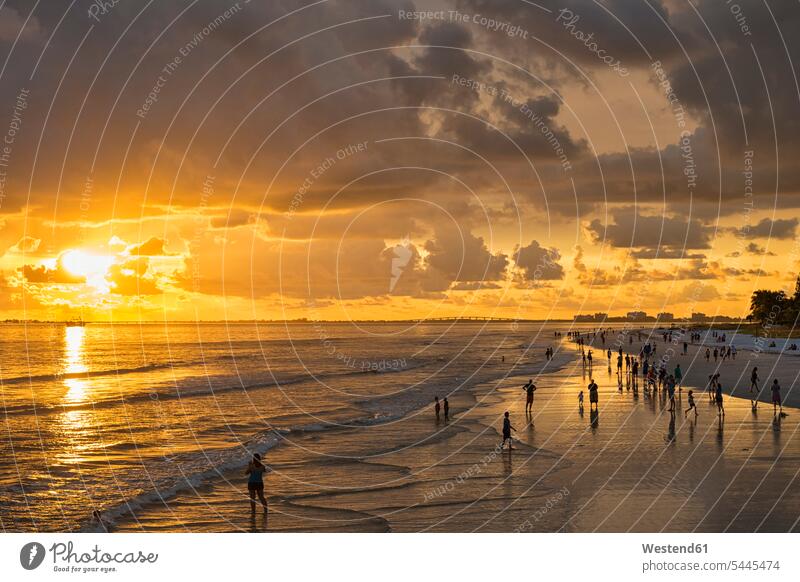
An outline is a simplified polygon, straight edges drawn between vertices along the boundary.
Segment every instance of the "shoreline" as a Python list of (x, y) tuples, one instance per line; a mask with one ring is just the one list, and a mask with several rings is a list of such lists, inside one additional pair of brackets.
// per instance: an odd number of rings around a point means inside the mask
[[(406, 413), (400, 418), (371, 426), (366, 438), (354, 427), (316, 432), (295, 432), (291, 443), (282, 439), (270, 452), (266, 462), (279, 472), (266, 480), (271, 512), (268, 520), (246, 522), (246, 495), (237, 470), (231, 469), (194, 492), (198, 497), (183, 493), (142, 507), (132, 515), (119, 519), (113, 531), (586, 531), (572, 519), (586, 509), (573, 503), (589, 493), (574, 482), (584, 479), (585, 443), (598, 430), (593, 417), (586, 427), (569, 411), (550, 429), (542, 431), (543, 419), (573, 400), (567, 411), (577, 409), (577, 391), (586, 385), (577, 345), (567, 338), (560, 338), (554, 362), (537, 359), (537, 374), (528, 362), (518, 367), (509, 362), (506, 369), (493, 368), (486, 378), (461, 386), (449, 394), (453, 416), (449, 423), (434, 424), (430, 402)], [(541, 386), (534, 403), (534, 418), (530, 424), (516, 427), (524, 430), (512, 456), (497, 452), (502, 409), (511, 409), (515, 424), (521, 422), (524, 399), (521, 384), (530, 376)], [(688, 354), (674, 356), (686, 369), (680, 407), (689, 387), (705, 392), (695, 381), (706, 373), (707, 362), (700, 356), (706, 345), (690, 344)], [(626, 415), (656, 414), (655, 422), (666, 422), (665, 402), (660, 393), (638, 397), (634, 397), (633, 406)], [(613, 373), (603, 383), (603, 419), (609, 406), (621, 406), (628, 411), (630, 392), (609, 389)], [(732, 397), (726, 404), (735, 415), (750, 406), (731, 382), (722, 385)], [(563, 498), (545, 521), (529, 521), (560, 490)], [(334, 457), (302, 460), (293, 453), (298, 447), (332, 452)], [(640, 438), (652, 439), (655, 427), (643, 423)], [(607, 372), (606, 359), (596, 358), (595, 375)], [(614, 431), (629, 431), (627, 416), (622, 416)], [(199, 505), (215, 512), (213, 517), (195, 515)], [(750, 361), (741, 350), (736, 364), (746, 365)], [(488, 508), (499, 505), (507, 507), (496, 515)], [(624, 346), (638, 353), (640, 342)], [(702, 400), (697, 398), (704, 417), (709, 418)], [(174, 526), (164, 526), (165, 516), (171, 516)], [(657, 339), (659, 353), (669, 345)], [(571, 477), (574, 489), (564, 488)], [(598, 355), (603, 346), (594, 345)]]
[[(478, 400), (474, 392), (476, 386), (485, 387), (485, 396), (491, 396), (493, 383), (514, 381), (518, 378), (556, 374), (575, 359), (573, 354), (557, 362), (545, 360), (539, 348), (535, 348), (534, 362), (523, 362), (515, 366), (510, 360), (504, 369), (499, 361), (480, 378), (449, 393), (441, 391), (439, 396), (448, 395), (453, 413), (450, 423), (435, 424), (431, 433), (432, 402), (428, 402), (409, 411), (400, 417), (371, 425), (369, 431), (393, 435), (385, 440), (397, 444), (384, 450), (372, 452), (367, 456), (318, 461), (339, 470), (348, 465), (349, 471), (358, 472), (365, 467), (369, 470), (378, 465), (389, 466), (394, 474), (393, 480), (381, 484), (383, 489), (390, 491), (403, 488), (421, 488), (434, 468), (397, 462), (405, 456), (412, 460), (418, 450), (435, 448), (461, 434), (478, 435), (493, 442), (500, 440), (496, 427), (480, 424), (468, 416), (473, 413)], [(366, 427), (334, 427), (318, 432), (293, 431), (279, 440), (269, 452), (265, 462), (286, 475), (273, 474), (272, 481), (279, 480), (279, 485), (267, 483), (269, 504), (277, 503), (287, 515), (290, 509), (302, 506), (302, 512), (338, 515), (336, 511), (345, 510), (351, 517), (340, 521), (341, 531), (362, 531), (362, 523), (383, 524), (377, 529), (383, 532), (385, 517), (357, 511), (352, 508), (333, 507), (311, 501), (357, 494), (356, 492), (317, 491), (300, 494), (289, 493), (292, 483), (303, 479), (291, 476), (289, 466), (295, 467), (315, 461), (302, 461), (291, 452), (296, 447), (305, 448), (304, 442), (313, 441), (318, 448), (324, 438), (333, 441), (344, 440), (347, 445), (353, 445), (346, 436), (350, 435), (356, 440), (363, 440), (358, 432)], [(144, 503), (132, 513), (127, 511), (114, 519), (112, 531), (142, 531), (136, 525), (140, 516), (171, 510), (171, 506), (182, 506), (187, 494), (191, 495), (193, 488), (187, 487), (166, 498)], [(231, 468), (203, 485), (204, 490), (229, 489), (227, 503), (240, 492), (239, 508), (246, 506), (245, 491), (241, 488), (239, 472)], [(315, 527), (300, 528), (299, 531), (330, 530), (319, 522)], [(247, 528), (226, 528), (220, 531), (240, 531)], [(378, 492), (374, 487), (357, 493), (369, 495), (367, 491)], [(281, 531), (298, 528), (279, 527)], [(534, 373), (532, 366), (538, 368), (538, 373)], [(367, 407), (364, 412), (373, 412)]]

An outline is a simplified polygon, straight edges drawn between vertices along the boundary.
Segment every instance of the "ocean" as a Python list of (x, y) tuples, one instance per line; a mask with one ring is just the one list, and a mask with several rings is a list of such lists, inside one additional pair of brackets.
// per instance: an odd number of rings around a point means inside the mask
[[(221, 532), (632, 531), (796, 531), (800, 525), (800, 498), (796, 487), (800, 424), (796, 406), (800, 357), (756, 349), (753, 337), (729, 337), (742, 347), (736, 360), (706, 359), (705, 348), (720, 345), (711, 334), (684, 350), (656, 333), (641, 339), (656, 343), (660, 361), (683, 368), (684, 385), (672, 413), (666, 391), (648, 391), (617, 371), (605, 351), (616, 348), (617, 332), (595, 341), (593, 367), (583, 363), (575, 343), (553, 332), (592, 329), (592, 325), (491, 322), (449, 323), (316, 323), (283, 324), (211, 323), (45, 325), (3, 325), (0, 329), (0, 382), (4, 428), (0, 442), (0, 523), (3, 531)], [(270, 511), (250, 511), (245, 468), (253, 453), (261, 453), (270, 470), (264, 481)], [(766, 388), (756, 409), (750, 401), (749, 374), (757, 364), (764, 382), (780, 379), (786, 417), (776, 414)], [(704, 392), (708, 375), (720, 372), (726, 395), (724, 420)], [(578, 396), (592, 378), (599, 384), (599, 412), (578, 407)], [(500, 451), (500, 425), (507, 410), (514, 428), (514, 452)], [(532, 416), (526, 415), (523, 385), (531, 377), (537, 386)], [(434, 418), (433, 397), (448, 398), (451, 418)], [(634, 357), (642, 347), (638, 333), (622, 347)], [(686, 412), (689, 388), (694, 389), (699, 415)], [(552, 360), (544, 357), (547, 346), (556, 350)]]
[[(452, 398), (467, 387), (534, 371), (533, 361), (543, 362), (545, 346), (554, 345), (554, 330), (567, 325), (500, 322), (418, 324), (400, 323), (314, 323), (280, 324), (230, 323), (88, 324), (83, 327), (45, 324), (4, 324), (0, 330), (0, 380), (5, 429), (0, 440), (0, 522), (4, 531), (74, 531), (98, 529), (97, 511), (104, 527), (135, 515), (140, 509), (166, 505), (173, 499), (222, 482), (238, 482), (251, 455), (256, 451), (268, 457), (274, 447), (294, 447), (294, 436), (314, 434), (314, 448), (303, 445), (291, 456), (297, 463), (362, 457), (369, 453), (349, 451), (349, 443), (370, 439), (370, 427), (398, 423), (428, 408), (435, 395)], [(315, 487), (310, 469), (303, 490)]]

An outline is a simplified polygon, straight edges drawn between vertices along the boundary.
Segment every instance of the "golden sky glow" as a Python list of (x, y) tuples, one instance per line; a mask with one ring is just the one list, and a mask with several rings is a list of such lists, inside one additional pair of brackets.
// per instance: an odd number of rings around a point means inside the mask
[[(722, 3), (697, 2), (699, 14), (681, 2), (608, 2), (609, 13), (590, 0), (556, 3), (379, 0), (323, 3), (303, 8), (294, 3), (198, 3), (177, 19), (183, 7), (159, 2), (137, 18), (138, 9), (121, 2), (98, 20), (78, 11), (61, 20), (60, 7), (7, 4), (0, 8), (0, 45), (9, 57), (0, 86), (0, 309), (6, 318), (114, 320), (331, 318), (386, 319), (472, 315), (531, 318), (570, 318), (577, 313), (633, 311), (746, 315), (751, 291), (760, 288), (792, 289), (797, 270), (799, 92), (788, 59), (797, 49), (782, 42), (773, 22), (745, 34)], [(797, 23), (796, 9), (775, 6), (776, 23)], [(418, 10), (444, 11), (442, 17), (408, 17)], [(627, 74), (605, 64), (600, 54), (619, 60)], [(162, 36), (161, 25), (176, 20)]]

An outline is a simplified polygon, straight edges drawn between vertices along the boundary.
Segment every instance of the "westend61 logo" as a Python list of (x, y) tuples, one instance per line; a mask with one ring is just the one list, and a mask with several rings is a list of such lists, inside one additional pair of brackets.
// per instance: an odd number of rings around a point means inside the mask
[(57, 572), (86, 573), (108, 573), (117, 571), (116, 564), (152, 564), (158, 560), (159, 554), (155, 553), (145, 553), (141, 551), (121, 552), (106, 552), (97, 545), (86, 551), (75, 551), (72, 541), (65, 543), (54, 543), (47, 551), (41, 543), (31, 542), (24, 545), (20, 552), (20, 563), (25, 570), (34, 570), (40, 566), (48, 553), (52, 556), (53, 570)]

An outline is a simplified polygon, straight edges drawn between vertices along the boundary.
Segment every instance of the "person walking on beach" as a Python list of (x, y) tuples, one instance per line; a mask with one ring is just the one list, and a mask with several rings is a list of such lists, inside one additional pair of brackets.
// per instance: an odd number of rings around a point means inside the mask
[(695, 418), (699, 415), (695, 403), (692, 390), (688, 390), (688, 403), (689, 405), (685, 412), (685, 417), (687, 416), (689, 411), (693, 409), (695, 414)]
[(588, 386), (589, 395), (590, 401), (590, 413), (592, 409), (592, 405), (594, 405), (595, 410), (598, 410), (598, 386), (595, 382), (593, 378), (590, 378), (590, 382)]
[(579, 407), (579, 411), (582, 412), (584, 408), (584, 393), (582, 389), (579, 393), (578, 397)]
[(675, 386), (676, 382), (674, 377), (671, 374), (666, 380), (666, 386), (670, 403), (669, 410), (670, 412), (674, 412), (675, 408)]
[(719, 381), (720, 375), (718, 372), (710, 376), (711, 396), (711, 402), (714, 403), (716, 402), (716, 389), (721, 386)]
[(438, 422), (440, 419), (440, 413), (441, 407), (438, 396), (434, 396), (435, 407), (434, 405), (435, 411), (436, 421)]
[(445, 397), (443, 402), (444, 416), (445, 421), (449, 421), (449, 403), (447, 397)]
[(718, 416), (724, 418), (725, 414), (723, 402), (722, 388), (721, 383), (717, 381), (716, 388), (715, 396), (715, 400), (718, 410)]
[(526, 392), (526, 406), (525, 408), (526, 414), (532, 414), (532, 408), (534, 400), (534, 393), (537, 389), (536, 385), (532, 381), (532, 379), (528, 379), (530, 380), (522, 387)]
[(782, 410), (782, 405), (780, 391), (780, 386), (777, 379), (774, 379), (773, 385), (771, 387), (773, 408), (776, 415), (780, 408), (780, 414), (783, 415)]
[(501, 444), (501, 451), (505, 446), (505, 445), (508, 440), (508, 451), (513, 450), (511, 432), (513, 429), (516, 433), (516, 429), (511, 425), (508, 410), (504, 414), (502, 432), (503, 436), (503, 440)]
[(268, 511), (268, 505), (264, 495), (264, 489), (263, 476), (267, 471), (266, 467), (262, 462), (260, 453), (255, 453), (249, 464), (245, 474), (248, 476), (248, 490), (250, 499), (251, 513), (255, 514), (255, 498), (257, 494), (265, 513)]
[(682, 371), (680, 367), (680, 364), (678, 364), (675, 369), (674, 372), (675, 382), (677, 383), (679, 390), (682, 390)]
[(705, 354), (705, 356), (708, 363), (710, 360), (710, 350), (711, 349), (707, 348)]
[(749, 391), (750, 393), (759, 392), (758, 379), (759, 381), (758, 372), (758, 368), (754, 367), (751, 373), (751, 383)]
[(591, 369), (592, 366), (592, 362), (593, 358), (592, 351), (593, 350), (589, 349), (587, 354), (588, 364)]

